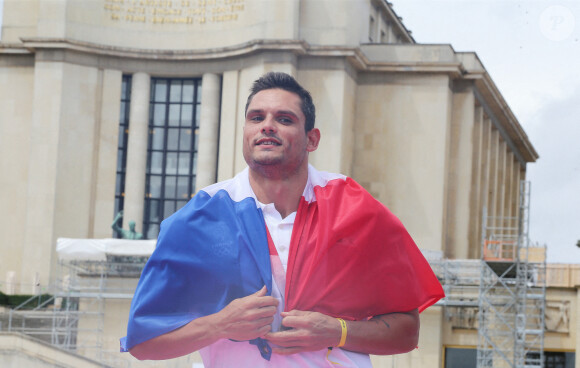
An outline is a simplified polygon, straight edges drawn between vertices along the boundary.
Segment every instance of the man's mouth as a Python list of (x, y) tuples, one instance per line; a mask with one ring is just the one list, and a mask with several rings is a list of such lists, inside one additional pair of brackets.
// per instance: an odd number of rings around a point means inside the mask
[(275, 146), (279, 146), (282, 144), (276, 140), (269, 138), (266, 139), (260, 139), (256, 141), (256, 145), (260, 145), (264, 146), (268, 145)]

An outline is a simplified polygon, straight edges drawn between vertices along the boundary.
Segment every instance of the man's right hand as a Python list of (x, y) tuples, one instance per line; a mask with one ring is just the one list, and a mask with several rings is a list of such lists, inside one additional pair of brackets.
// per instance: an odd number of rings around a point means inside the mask
[(265, 285), (262, 289), (255, 293), (245, 297), (233, 300), (223, 309), (214, 316), (218, 319), (217, 327), (222, 333), (224, 338), (240, 341), (251, 340), (263, 336), (271, 330), (271, 326), (276, 312), (279, 301), (275, 298), (271, 296), (266, 296), (267, 289)]
[(270, 296), (266, 296), (266, 287), (264, 286), (261, 290), (249, 296), (233, 300), (223, 309), (217, 313), (195, 319), (186, 325), (174, 330), (141, 343), (131, 349), (130, 353), (138, 359), (152, 359), (156, 360), (169, 359), (189, 354), (213, 343), (222, 338), (226, 338), (241, 341), (254, 339), (263, 336), (270, 331), (272, 322), (278, 305), (278, 300)]

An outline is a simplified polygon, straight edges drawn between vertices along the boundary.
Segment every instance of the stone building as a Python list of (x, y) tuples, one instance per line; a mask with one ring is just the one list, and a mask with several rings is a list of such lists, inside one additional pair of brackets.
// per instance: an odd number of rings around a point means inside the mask
[[(0, 285), (5, 294), (36, 294), (58, 280), (56, 244), (58, 238), (99, 239), (114, 237), (110, 222), (119, 211), (124, 210), (124, 228), (131, 219), (146, 238), (155, 239), (160, 221), (185, 204), (198, 188), (231, 177), (246, 166), (240, 149), (245, 102), (251, 82), (265, 72), (275, 70), (293, 74), (312, 94), (317, 107), (317, 125), (322, 133), (320, 148), (309, 158), (317, 168), (351, 175), (401, 219), (421, 249), (449, 259), (480, 259), (483, 216), (518, 217), (521, 180), (525, 179), (527, 165), (540, 157), (476, 54), (456, 51), (451, 45), (418, 44), (395, 12), (396, 6), (383, 0), (3, 0), (0, 33), (0, 201), (4, 210), (0, 222)], [(439, 305), (422, 313), (420, 349), (404, 356), (375, 358), (376, 367), (455, 367), (453, 350), (474, 351), (478, 337), (473, 325), (457, 328)], [(545, 350), (564, 355), (571, 362), (576, 348), (576, 307), (575, 268), (560, 269), (571, 278), (548, 291), (547, 310), (553, 309), (553, 332), (546, 335)], [(114, 350), (116, 338), (122, 336), (128, 300), (108, 302), (105, 317), (105, 349)]]

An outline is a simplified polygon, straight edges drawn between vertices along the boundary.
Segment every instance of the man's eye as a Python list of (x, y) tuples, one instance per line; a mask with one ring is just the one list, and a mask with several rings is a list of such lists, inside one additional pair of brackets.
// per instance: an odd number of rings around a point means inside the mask
[(248, 120), (254, 121), (258, 121), (258, 122), (263, 120), (263, 117), (261, 116), (253, 116)]
[(293, 123), (293, 120), (290, 118), (284, 117), (277, 118), (279, 119), (277, 120), (281, 123), (285, 124), (289, 124)]

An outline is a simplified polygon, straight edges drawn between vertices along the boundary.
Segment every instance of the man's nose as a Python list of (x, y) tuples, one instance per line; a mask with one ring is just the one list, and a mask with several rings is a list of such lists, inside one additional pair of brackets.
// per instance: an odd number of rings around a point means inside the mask
[(269, 117), (269, 116), (265, 118), (262, 123), (262, 129), (261, 129), (263, 133), (272, 133), (276, 131), (275, 121), (274, 121), (273, 117)]

